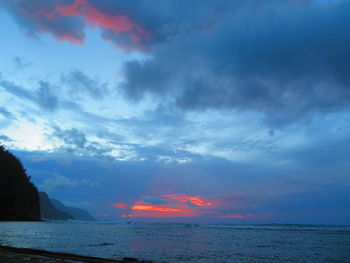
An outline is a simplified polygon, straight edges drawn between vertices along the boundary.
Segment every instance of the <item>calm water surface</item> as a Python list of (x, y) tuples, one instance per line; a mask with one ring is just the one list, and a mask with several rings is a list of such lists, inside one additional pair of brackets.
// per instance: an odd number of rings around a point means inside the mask
[(46, 222), (2, 222), (0, 226), (0, 245), (42, 249), (61, 252), (65, 252), (118, 259), (127, 256), (159, 262), (173, 263), (178, 262), (205, 263), (210, 262), (220, 263), (229, 262), (236, 263), (264, 262), (279, 263), (292, 262), (303, 263), (307, 262), (342, 263), (350, 263), (350, 226), (326, 226), (276, 225), (199, 225), (173, 224), (152, 224), (138, 223), (134, 224), (112, 223)]

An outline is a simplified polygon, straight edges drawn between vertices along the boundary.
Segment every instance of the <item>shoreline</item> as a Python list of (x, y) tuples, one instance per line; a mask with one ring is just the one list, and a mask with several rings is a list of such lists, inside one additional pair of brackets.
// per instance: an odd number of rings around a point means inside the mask
[(4, 262), (18, 263), (27, 262), (29, 261), (34, 263), (47, 262), (55, 262), (59, 263), (72, 262), (102, 263), (128, 263), (132, 262), (145, 263), (152, 263), (152, 261), (144, 261), (126, 257), (121, 260), (117, 260), (90, 256), (86, 256), (68, 253), (60, 252), (55, 252), (43, 250), (35, 249), (23, 248), (19, 248), (7, 246), (0, 246), (0, 263)]

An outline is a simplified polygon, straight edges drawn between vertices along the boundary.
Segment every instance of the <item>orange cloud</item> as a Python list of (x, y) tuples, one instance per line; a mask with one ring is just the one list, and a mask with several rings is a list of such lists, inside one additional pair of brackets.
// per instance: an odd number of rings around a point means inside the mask
[[(135, 217), (155, 217), (153, 218), (162, 217), (190, 217), (203, 216), (219, 218), (246, 219), (255, 219), (271, 217), (277, 215), (272, 213), (250, 213), (224, 214), (220, 213), (220, 209), (222, 209), (224, 204), (224, 199), (218, 199), (214, 202), (202, 196), (197, 195), (175, 194), (166, 194), (168, 195), (152, 196), (146, 196), (141, 200), (136, 201), (129, 205), (125, 203), (113, 203), (112, 207), (120, 209), (125, 209), (121, 215), (121, 213), (115, 216), (128, 218)], [(248, 207), (256, 207), (255, 205)], [(239, 207), (239, 203), (236, 207)]]
[(85, 35), (84, 33), (81, 37), (77, 37), (73, 35), (66, 34), (62, 34), (62, 35), (56, 37), (60, 40), (63, 41), (71, 42), (70, 43), (75, 45), (79, 45), (83, 44), (83, 43), (85, 39)]
[(142, 201), (138, 201), (130, 208), (133, 210), (151, 211), (162, 212), (171, 212), (190, 213), (194, 211), (192, 210), (173, 207), (177, 205), (174, 205), (163, 204), (157, 205), (152, 205)]
[(172, 194), (170, 195), (163, 195), (163, 197), (175, 200), (181, 203), (191, 202), (193, 204), (199, 206), (213, 206), (214, 204), (213, 202), (209, 202), (205, 201), (203, 197), (197, 196), (188, 196), (184, 194)]
[[(204, 198), (200, 196), (188, 196), (184, 194), (173, 194), (169, 195), (164, 195), (159, 197), (165, 201), (161, 204), (154, 204), (140, 200), (135, 202), (129, 207), (131, 213), (127, 214), (120, 215), (120, 217), (179, 217), (198, 216), (204, 213), (208, 214), (208, 211), (203, 211), (203, 208), (207, 206), (212, 206), (215, 204), (213, 202), (209, 202)], [(112, 206), (116, 208), (123, 209), (128, 207), (127, 204), (119, 203), (114, 203)]]

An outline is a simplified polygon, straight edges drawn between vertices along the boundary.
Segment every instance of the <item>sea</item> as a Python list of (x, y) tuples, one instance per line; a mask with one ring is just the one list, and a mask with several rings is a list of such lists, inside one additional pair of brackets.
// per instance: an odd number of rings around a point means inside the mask
[(142, 223), (112, 223), (96, 222), (92, 223), (82, 222), (53, 222), (0, 222), (0, 245), (39, 249), (115, 259), (121, 259), (125, 257), (132, 257), (157, 263), (177, 263), (181, 262), (198, 263), (256, 263), (260, 262), (279, 263), (291, 262), (296, 263), (350, 263), (350, 226), (314, 225), (240, 225), (196, 224)]

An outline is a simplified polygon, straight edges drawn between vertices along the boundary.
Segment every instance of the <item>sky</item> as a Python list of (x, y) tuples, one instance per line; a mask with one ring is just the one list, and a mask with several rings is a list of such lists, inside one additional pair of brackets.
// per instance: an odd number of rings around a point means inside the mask
[(85, 209), (99, 220), (122, 221), (219, 223), (271, 223), (350, 224), (350, 16), (350, 1), (344, 0), (215, 0), (159, 0), (0, 0), (0, 142), (20, 158), (36, 186), (67, 205)]

